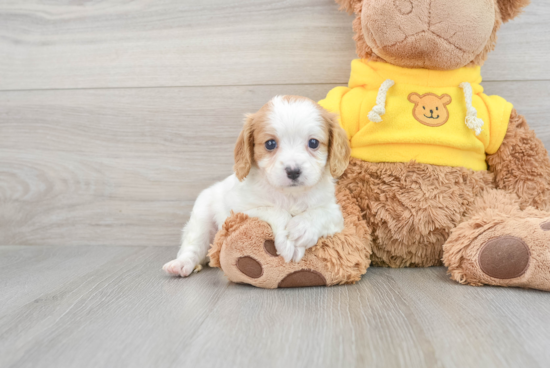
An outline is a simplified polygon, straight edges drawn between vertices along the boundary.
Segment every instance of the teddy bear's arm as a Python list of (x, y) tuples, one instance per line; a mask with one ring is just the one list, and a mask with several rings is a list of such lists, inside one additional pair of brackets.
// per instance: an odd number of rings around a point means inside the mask
[(496, 187), (514, 193), (520, 198), (522, 208), (530, 206), (540, 209), (550, 209), (550, 161), (548, 153), (543, 144), (529, 127), (524, 117), (517, 114), (515, 108), (512, 112), (507, 132), (502, 144), (496, 153), (487, 156), (487, 161), (489, 165), (489, 170), (495, 174)]

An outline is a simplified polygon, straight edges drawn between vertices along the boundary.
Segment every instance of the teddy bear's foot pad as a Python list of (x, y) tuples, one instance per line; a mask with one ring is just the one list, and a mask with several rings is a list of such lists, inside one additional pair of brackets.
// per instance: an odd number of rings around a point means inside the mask
[(527, 270), (529, 266), (531, 257), (529, 247), (522, 239), (512, 236), (501, 236), (490, 240), (483, 245), (479, 254), (479, 265), (482, 271), (487, 275), (494, 278), (503, 280), (516, 278), (522, 276)]
[(263, 274), (263, 268), (259, 262), (253, 258), (249, 256), (245, 256), (237, 259), (236, 266), (242, 273), (251, 278), (255, 279), (260, 278)]
[(278, 257), (277, 251), (275, 246), (275, 242), (273, 240), (269, 239), (264, 242), (264, 248), (267, 253), (274, 257)]
[(316, 271), (312, 270), (300, 270), (291, 273), (282, 279), (278, 284), (278, 288), (293, 288), (300, 287), (323, 286), (328, 286), (325, 277), (320, 273)]
[(461, 229), (451, 236), (444, 248), (444, 260), (449, 269), (451, 278), (461, 283), (479, 286), (484, 284), (488, 285), (529, 288), (550, 291), (550, 219), (544, 218), (529, 217), (525, 218), (500, 219), (494, 223), (489, 222), (475, 235), (471, 235), (476, 228), (474, 220), (471, 224), (466, 223), (459, 225)]

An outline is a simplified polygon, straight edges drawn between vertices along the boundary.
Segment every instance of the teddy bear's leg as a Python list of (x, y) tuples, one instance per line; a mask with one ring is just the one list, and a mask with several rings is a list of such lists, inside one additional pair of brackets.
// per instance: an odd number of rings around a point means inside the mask
[(494, 175), (495, 187), (514, 194), (519, 198), (520, 208), (524, 209), (530, 206), (542, 210), (550, 210), (550, 159), (542, 141), (536, 137), (535, 132), (530, 129), (525, 118), (513, 109), (507, 132), (502, 144), (496, 153), (486, 156), (491, 171)]
[(329, 286), (339, 284), (353, 283), (359, 280), (366, 271), (370, 263), (371, 248), (370, 232), (362, 219), (360, 210), (345, 189), (338, 189), (337, 198), (344, 214), (345, 226), (343, 231), (331, 237), (320, 239), (317, 245), (307, 250), (305, 255), (300, 262), (285, 263), (284, 259), (276, 254), (273, 234), (269, 225), (261, 220), (240, 213), (231, 216), (217, 235), (209, 253), (211, 266), (220, 267), (231, 282), (249, 284), (257, 287), (268, 288), (302, 287), (307, 286)]
[(499, 190), (489, 190), (477, 199), (467, 220), (456, 227), (445, 244), (443, 260), (452, 278), (461, 283), (479, 286), (484, 284), (491, 285), (530, 288), (550, 291), (550, 213), (530, 207), (522, 211), (520, 207), (520, 201), (515, 195)]

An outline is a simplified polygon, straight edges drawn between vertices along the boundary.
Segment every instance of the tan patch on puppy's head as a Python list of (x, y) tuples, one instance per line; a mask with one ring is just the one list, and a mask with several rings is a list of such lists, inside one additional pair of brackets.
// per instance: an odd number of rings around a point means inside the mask
[(239, 181), (244, 180), (249, 173), (253, 163), (254, 137), (254, 122), (255, 114), (248, 114), (246, 118), (244, 126), (238, 138), (234, 151), (234, 162), (235, 160), (234, 169), (235, 173)]
[(257, 112), (253, 114), (246, 114), (245, 123), (237, 141), (234, 151), (234, 158), (235, 162), (234, 167), (235, 174), (240, 181), (244, 180), (248, 175), (254, 163), (262, 159), (267, 155), (272, 155), (273, 153), (266, 150), (264, 144), (267, 140), (276, 139), (274, 130), (266, 123), (267, 115), (272, 105), (268, 102)]
[(278, 138), (276, 134), (275, 129), (267, 122), (268, 118), (268, 115), (271, 110), (272, 106), (269, 102), (256, 113), (255, 125), (254, 134), (254, 140), (255, 144), (253, 152), (253, 158), (255, 162), (259, 162), (267, 157), (273, 156), (278, 150), (268, 151), (265, 146), (265, 143), (270, 140), (274, 140), (278, 143)]
[(292, 95), (290, 96), (284, 96), (284, 99), (290, 102), (301, 101), (307, 101), (316, 106), (324, 122), (326, 131), (328, 134), (328, 142), (320, 141), (320, 146), (319, 150), (324, 151), (324, 150), (328, 151), (328, 159), (327, 163), (332, 177), (337, 178), (341, 176), (347, 167), (349, 163), (351, 152), (347, 135), (344, 129), (339, 125), (339, 116), (336, 114), (330, 113), (316, 102), (306, 97)]

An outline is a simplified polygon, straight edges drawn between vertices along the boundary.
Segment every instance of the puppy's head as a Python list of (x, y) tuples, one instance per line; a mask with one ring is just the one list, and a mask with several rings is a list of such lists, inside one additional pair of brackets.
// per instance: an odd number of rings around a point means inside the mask
[(315, 102), (304, 97), (292, 96), (277, 96), (265, 105), (256, 113), (247, 116), (244, 127), (238, 139), (235, 149), (235, 170), (237, 178), (242, 181), (249, 173), (254, 164), (272, 186), (280, 188), (301, 187), (309, 187), (315, 185), (325, 175), (331, 175), (336, 178), (342, 175), (349, 162), (350, 150), (346, 133), (339, 125), (337, 116), (330, 114)]

